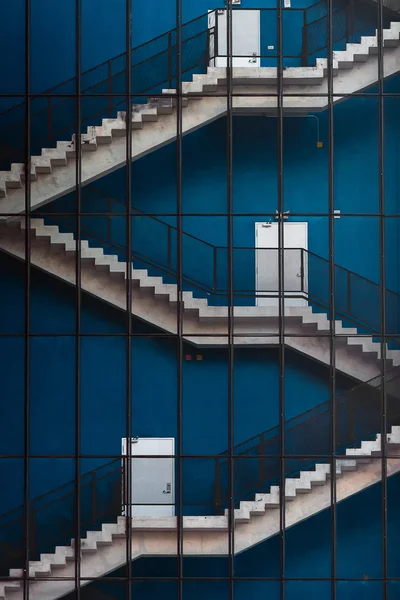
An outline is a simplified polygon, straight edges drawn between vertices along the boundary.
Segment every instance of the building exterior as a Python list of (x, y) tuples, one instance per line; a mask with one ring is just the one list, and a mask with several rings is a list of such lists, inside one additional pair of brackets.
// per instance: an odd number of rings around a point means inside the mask
[(397, 600), (400, 596), (398, 495), (400, 491), (400, 4), (371, 0), (287, 0), (280, 6), (269, 0), (216, 2), (201, 0), (165, 0), (157, 3), (110, 0), (55, 3), (48, 0), (25, 0), (2, 5), (0, 112), (0, 350), (2, 382), (0, 408), (0, 600), (115, 599), (242, 600), (261, 596), (272, 600)]

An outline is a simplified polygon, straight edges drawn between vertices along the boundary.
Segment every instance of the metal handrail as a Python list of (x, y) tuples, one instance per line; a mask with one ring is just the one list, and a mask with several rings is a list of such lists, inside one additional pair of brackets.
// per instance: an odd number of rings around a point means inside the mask
[[(387, 372), (385, 376), (381, 375), (364, 382), (341, 394), (335, 395), (336, 409), (336, 421), (335, 428), (337, 432), (335, 454), (342, 455), (346, 448), (357, 446), (361, 441), (369, 439), (381, 430), (381, 408), (379, 404), (382, 384), (384, 378), (387, 397), (387, 427), (400, 423), (400, 393), (398, 383), (400, 379), (400, 368), (398, 367)], [(245, 484), (241, 487), (236, 476), (236, 491), (234, 504), (249, 497), (256, 491), (264, 491), (280, 479), (280, 467), (268, 462), (270, 455), (265, 449), (268, 444), (279, 449), (280, 429), (278, 425), (236, 445), (230, 455), (228, 449), (215, 458), (215, 474), (214, 503), (218, 513), (225, 505), (228, 497), (223, 491), (223, 470), (229, 470), (230, 456), (239, 459), (247, 455)], [(285, 422), (285, 439), (298, 428), (298, 439), (313, 446), (312, 433), (316, 434), (324, 426), (329, 426), (332, 414), (332, 401), (328, 400), (290, 419)], [(296, 452), (286, 461), (286, 465), (293, 463), (285, 468), (285, 476), (297, 476), (300, 470), (311, 468), (317, 462), (326, 462), (327, 459), (319, 459), (318, 452)], [(256, 465), (252, 476), (248, 476), (252, 459)], [(325, 419), (327, 423), (318, 423), (317, 419)], [(307, 458), (301, 458), (303, 453)], [(264, 468), (267, 462), (268, 469)], [(389, 397), (394, 402), (389, 402)]]
[[(228, 250), (229, 246), (215, 245), (192, 234), (182, 231), (178, 228), (158, 218), (151, 213), (147, 213), (136, 207), (131, 206), (131, 211), (154, 221), (182, 235), (186, 238), (190, 238), (214, 250)], [(85, 188), (85, 192), (97, 194), (107, 199), (111, 202), (116, 202), (125, 207), (125, 203), (112, 195), (101, 190), (95, 184)], [(334, 266), (344, 271), (349, 274), (354, 276), (376, 286), (380, 289), (379, 285), (371, 280), (351, 270), (336, 264)], [(330, 261), (318, 254), (307, 249), (301, 248), (290, 248), (290, 250), (302, 250), (310, 256), (313, 256), (329, 265)], [(234, 246), (232, 250), (246, 250), (253, 251), (270, 248), (264, 248), (252, 246)], [(69, 216), (66, 212), (57, 217), (53, 212), (50, 218), (62, 218)], [(111, 218), (119, 214), (103, 214), (101, 215)], [(387, 291), (394, 294), (400, 298), (400, 294), (389, 289)], [(106, 243), (107, 240), (101, 236), (96, 238)], [(208, 292), (219, 291), (206, 287)], [(76, 213), (71, 213), (70, 217), (76, 219)], [(118, 244), (113, 244), (109, 242), (110, 246), (117, 248)], [(120, 214), (126, 217), (126, 210)], [(46, 215), (43, 211), (43, 216), (46, 217)], [(146, 257), (151, 261), (150, 257)], [(250, 290), (242, 290), (245, 291), (252, 291)]]
[[(81, 75), (83, 98), (97, 87), (106, 86), (105, 90), (101, 89), (98, 96), (105, 96), (105, 104), (89, 114), (83, 114), (82, 123), (86, 125), (95, 117), (114, 116), (115, 109), (125, 103), (126, 90), (116, 90), (113, 83), (126, 72), (124, 67), (119, 67), (119, 63), (126, 57), (126, 51), (85, 71)], [(165, 72), (161, 68), (160, 79), (139, 83), (137, 89), (129, 90), (132, 94), (145, 95), (165, 82), (172, 89), (175, 75), (174, 62), (174, 52), (176, 41), (176, 29), (172, 29), (137, 46), (131, 50), (132, 55), (140, 55), (132, 60), (132, 69), (137, 68), (164, 55), (167, 57)], [(60, 134), (72, 131), (76, 126), (75, 119), (71, 118), (72, 123), (67, 123), (68, 119), (63, 119), (61, 127), (54, 129), (54, 122), (57, 116), (54, 111), (61, 105), (67, 103), (70, 98), (75, 98), (75, 89), (69, 90), (76, 80), (74, 76), (40, 93), (34, 94), (31, 99), (31, 103), (41, 98), (47, 105), (31, 113), (31, 119), (42, 118), (48, 122), (40, 125), (41, 130), (47, 128), (47, 135), (37, 139), (33, 136), (33, 142), (38, 148), (45, 144), (52, 145)], [(209, 28), (209, 13), (204, 13), (182, 25), (183, 49), (188, 44), (197, 38), (204, 36), (204, 47), (196, 50), (197, 57), (182, 66), (182, 74), (189, 72), (200, 66), (206, 66), (215, 56), (221, 56), (218, 51), (217, 18), (213, 27)], [(22, 109), (26, 104), (22, 102), (1, 112), (0, 119), (6, 117), (8, 122), (0, 131), (8, 137), (8, 132), (15, 132), (15, 128), (24, 123), (24, 115)], [(303, 14), (302, 48), (300, 53), (286, 58), (302, 58), (303, 64), (316, 50), (309, 51), (308, 28), (319, 21), (307, 22), (310, 9), (282, 9), (292, 12), (300, 10)], [(10, 151), (19, 152), (22, 148), (16, 147), (6, 138), (3, 144), (7, 161)], [(196, 32), (189, 31), (195, 22), (200, 24), (200, 30)], [(210, 56), (210, 39), (214, 37), (214, 55)], [(147, 47), (150, 51), (152, 46), (156, 46), (149, 56), (145, 56)], [(277, 11), (272, 7), (258, 10)], [(96, 72), (99, 74), (99, 81), (94, 81)], [(160, 41), (165, 45), (161, 50), (158, 46)], [(113, 66), (117, 64), (117, 72), (113, 72)], [(138, 78), (134, 77), (135, 86), (138, 82)], [(260, 49), (260, 57), (264, 56), (262, 49)], [(334, 11), (334, 17), (341, 9)], [(326, 3), (326, 0), (321, 0), (320, 4)], [(349, 33), (354, 34), (350, 26)], [(14, 114), (16, 119), (10, 122)], [(90, 81), (85, 84), (85, 77)], [(56, 102), (51, 101), (55, 95)], [(89, 96), (97, 96), (94, 92)], [(187, 37), (184, 33), (189, 30)]]
[[(115, 117), (115, 111), (126, 103), (126, 89), (116, 89), (115, 85), (125, 72), (124, 66), (119, 67), (118, 63), (127, 56), (124, 52), (85, 71), (81, 74), (83, 102), (86, 97), (99, 97), (95, 109), (87, 114), (83, 109), (81, 126), (93, 125), (93, 118)], [(32, 152), (35, 153), (45, 146), (52, 146), (59, 138), (61, 134), (73, 134), (77, 126), (74, 118), (63, 115), (57, 127), (54, 125), (61, 116), (55, 112), (70, 100), (75, 98), (75, 90), (62, 89), (74, 84), (76, 77), (72, 77), (40, 93), (31, 96), (31, 104), (40, 99), (47, 105), (31, 113), (31, 124), (40, 119), (38, 131), (31, 134)], [(160, 41), (166, 46), (162, 49), (155, 48), (149, 56), (132, 58), (132, 70), (156, 60), (164, 55), (167, 57), (165, 69), (156, 64), (156, 76), (148, 69), (150, 79), (137, 77), (133, 78), (137, 89), (128, 91), (134, 95), (146, 95), (166, 83), (172, 89), (176, 72), (174, 61), (176, 42), (176, 29), (172, 29), (131, 49), (132, 55), (146, 53), (145, 49), (158, 45)], [(183, 59), (189, 55), (188, 62), (182, 64), (182, 75), (199, 67), (204, 67), (210, 64), (210, 60), (221, 55), (218, 51), (217, 18), (213, 27), (209, 27), (209, 13), (204, 13), (182, 25), (183, 46)], [(22, 109), (26, 103), (22, 102), (1, 112), (0, 119), (8, 120), (0, 131), (4, 139), (1, 143), (3, 158), (8, 163), (24, 160), (23, 152), (23, 140), (19, 139), (19, 132), (22, 134), (25, 115)], [(328, 17), (322, 17), (309, 23), (307, 15), (316, 6), (305, 9), (282, 9), (292, 12), (299, 11), (303, 12), (302, 44), (301, 51), (294, 56), (286, 56), (283, 58), (301, 58), (303, 65), (307, 64), (309, 56), (314, 56), (315, 52), (327, 47), (326, 35), (322, 45), (317, 48), (310, 48), (310, 27)], [(334, 11), (333, 18), (346, 10), (346, 35), (332, 41), (336, 42), (342, 39), (349, 41), (350, 37), (360, 30), (353, 27), (354, 1), (348, 7)], [(200, 23), (200, 31), (192, 32), (190, 28), (196, 22)], [(192, 59), (190, 53), (192, 41), (196, 48), (196, 56)], [(204, 35), (204, 42), (199, 49), (195, 40)], [(276, 11), (273, 7), (258, 10)], [(98, 72), (100, 80), (92, 82)], [(189, 52), (185, 54), (185, 47), (189, 43)], [(113, 65), (117, 65), (117, 72), (113, 73)], [(260, 49), (260, 57), (264, 57), (263, 49)], [(94, 93), (96, 86), (101, 93)], [(320, 4), (326, 4), (326, 0), (321, 0)], [(209, 44), (213, 37), (215, 44)], [(85, 78), (89, 79), (85, 88)], [(100, 104), (103, 96), (105, 104)], [(213, 47), (213, 56), (209, 53)], [(104, 90), (98, 87), (105, 86)], [(189, 28), (186, 38), (185, 33)]]
[[(176, 33), (176, 27), (146, 41), (139, 45), (132, 48), (131, 52), (134, 52), (165, 37), (171, 37), (172, 34)], [(112, 62), (122, 58), (126, 56), (127, 52), (125, 51), (118, 55), (106, 60), (83, 72), (80, 77), (82, 77)], [(49, 88), (40, 94), (33, 95), (32, 99), (40, 96), (49, 94), (53, 95), (54, 90), (69, 83), (76, 81), (76, 75), (66, 80)], [(209, 13), (208, 12), (200, 15), (184, 23), (182, 27), (190, 25), (198, 20), (208, 17)], [(1, 112), (0, 113), (0, 117), (10, 112), (15, 109), (25, 106), (25, 102), (22, 102)], [(108, 80), (106, 78), (103, 82)], [(85, 89), (81, 91), (84, 93)], [(62, 93), (61, 96), (65, 96)]]
[[(175, 28), (164, 33), (130, 50), (132, 55), (142, 54), (137, 60), (133, 57), (131, 68), (135, 69), (151, 61), (157, 61), (158, 57), (166, 56), (166, 69), (156, 64), (156, 74), (151, 73), (151, 63), (147, 72), (151, 74), (138, 83), (138, 77), (133, 78), (138, 87), (128, 91), (134, 95), (142, 95), (154, 90), (163, 84), (167, 84), (172, 89), (176, 72), (174, 61), (176, 43)], [(97, 105), (95, 111), (83, 116), (81, 124), (87, 126), (88, 122), (96, 117), (113, 117), (117, 108), (126, 102), (126, 90), (115, 90), (115, 82), (125, 74), (124, 66), (119, 67), (119, 62), (125, 59), (127, 53), (124, 52), (86, 71), (81, 74), (83, 103), (87, 93), (97, 87), (106, 85), (106, 91), (102, 90), (97, 99), (105, 101), (101, 106)], [(74, 131), (76, 126), (75, 118), (63, 118), (61, 127), (54, 129), (55, 110), (76, 97), (74, 88), (70, 94), (67, 88), (63, 94), (63, 89), (74, 84), (76, 77), (72, 77), (48, 89), (44, 92), (33, 95), (30, 102), (41, 99), (47, 105), (31, 113), (31, 123), (37, 118), (44, 120), (40, 130), (47, 129), (46, 135), (33, 138), (34, 151), (38, 151), (45, 144), (51, 147), (61, 134)], [(184, 50), (189, 43), (189, 60), (181, 66), (183, 74), (209, 63), (209, 42), (208, 13), (204, 13), (182, 25), (182, 42)], [(6, 139), (2, 143), (5, 150), (5, 158), (11, 162), (17, 159), (24, 160), (20, 154), (23, 147), (18, 147), (18, 128), (24, 124), (24, 101), (7, 109), (0, 113), (0, 119), (8, 120), (0, 131)], [(205, 35), (204, 45), (196, 49), (196, 56), (192, 59), (190, 52), (190, 42), (197, 44), (196, 39)], [(150, 55), (143, 58), (144, 49), (159, 45), (160, 40), (166, 46), (162, 50), (156, 47)], [(191, 33), (190, 28), (196, 22), (200, 23), (201, 31)], [(15, 147), (8, 139), (12, 133), (16, 143)], [(94, 75), (97, 71), (100, 80), (93, 82)], [(117, 72), (113, 73), (113, 66), (116, 65)], [(85, 78), (90, 79), (85, 87)], [(90, 97), (97, 96), (92, 93)], [(12, 151), (17, 156), (11, 155)], [(205, 26), (201, 25), (204, 20)]]
[[(257, 446), (261, 437), (264, 437), (279, 429), (279, 424), (266, 430), (234, 446), (233, 453), (235, 455), (243, 454), (253, 447), (253, 448)], [(345, 392), (335, 395), (335, 400), (339, 401), (343, 401), (349, 394), (353, 394), (366, 386), (378, 387), (382, 380), (382, 376), (380, 375), (374, 377), (367, 381), (358, 384)], [(332, 401), (328, 400), (320, 404), (305, 411), (299, 415), (297, 415), (286, 421), (285, 426), (286, 427), (293, 424), (301, 419), (304, 420), (305, 416), (314, 414), (323, 407), (330, 407)], [(391, 380), (400, 378), (400, 368), (396, 367), (385, 373), (386, 380), (389, 376)], [(222, 457), (229, 454), (229, 450), (225, 450), (218, 455)], [(240, 449), (243, 446), (248, 446), (249, 444), (253, 444), (241, 452)], [(399, 415), (400, 413), (400, 406), (399, 408)], [(375, 385), (376, 382), (379, 385)]]
[[(38, 559), (40, 553), (53, 550), (55, 544), (70, 543), (71, 538), (76, 534), (73, 513), (70, 506), (76, 492), (77, 481), (73, 480), (59, 486), (47, 492), (28, 501), (28, 508), (30, 516), (28, 530), (30, 560)], [(91, 495), (82, 507), (80, 524), (82, 536), (87, 530), (99, 528), (106, 521), (114, 521), (121, 513), (122, 489), (122, 465), (121, 458), (117, 458), (81, 476), (79, 483), (79, 487), (82, 493)], [(10, 568), (21, 566), (24, 557), (24, 545), (22, 541), (24, 534), (25, 505), (21, 505), (0, 516), (0, 575), (7, 575)], [(49, 514), (42, 514), (45, 510), (49, 511), (53, 521), (52, 527), (48, 527)]]
[[(349, 43), (356, 34), (360, 34), (378, 23), (376, 8), (367, 0), (350, 0), (346, 6), (337, 9), (332, 12), (332, 44), (342, 43)], [(316, 8), (321, 6), (328, 7), (328, 0), (322, 0), (306, 9), (305, 8), (303, 31), (302, 30), (303, 62), (303, 66), (307, 66), (310, 56), (314, 61), (316, 52), (320, 52), (328, 49), (328, 40), (327, 29), (329, 25), (329, 18), (328, 14), (322, 16), (312, 21), (308, 21), (308, 15), (316, 10)], [(312, 28), (325, 24), (326, 33), (321, 36), (322, 41), (319, 45), (315, 44), (311, 49), (310, 45), (312, 34)], [(400, 14), (394, 12), (386, 7), (382, 7), (383, 21), (383, 26), (387, 27), (391, 21), (400, 19)], [(343, 28), (339, 29), (339, 33), (335, 33), (335, 24), (344, 21)], [(357, 24), (357, 16), (361, 17), (365, 20)]]
[[(30, 551), (32, 559), (41, 552), (50, 550), (55, 543), (60, 544), (74, 535), (74, 527), (69, 523), (65, 524), (64, 517), (70, 514), (68, 500), (76, 492), (76, 480), (72, 480), (29, 501), (29, 531)], [(383, 376), (378, 376), (335, 397), (337, 415), (345, 416), (346, 422), (343, 435), (342, 426), (338, 427), (337, 445), (336, 450), (339, 454), (344, 450), (376, 434), (381, 425), (381, 408), (379, 404)], [(89, 514), (86, 518), (82, 515), (81, 524), (82, 532), (100, 527), (105, 519), (114, 519), (120, 514), (122, 494), (122, 467), (121, 458), (117, 458), (81, 476), (79, 485), (81, 490), (89, 489), (90, 497), (87, 507)], [(279, 427), (273, 427), (235, 446), (232, 454), (238, 458), (248, 455), (257, 461), (256, 479), (249, 488), (248, 477), (245, 487), (236, 491), (235, 502), (248, 496), (256, 490), (264, 489), (273, 483), (279, 476), (280, 468), (277, 473), (265, 468), (264, 459), (266, 445), (279, 437)], [(24, 525), (25, 504), (20, 506), (0, 516), (0, 545), (3, 549), (0, 569), (6, 571), (19, 563), (23, 559), (24, 546), (17, 541), (23, 530), (16, 534), (14, 529), (2, 538), (2, 533), (14, 525)], [(331, 401), (327, 401), (285, 422), (286, 439), (289, 439), (289, 432), (294, 431), (296, 427), (307, 428), (311, 424), (314, 435), (323, 430), (324, 423), (317, 423), (318, 418), (331, 417)], [(396, 367), (384, 375), (387, 398), (387, 423), (389, 427), (398, 422), (400, 417), (399, 392), (398, 381), (400, 377), (400, 368)], [(226, 451), (215, 457), (214, 503), (218, 513), (224, 503), (223, 480), (223, 470), (230, 462)], [(321, 460), (315, 452), (302, 452), (308, 459), (301, 459), (300, 452), (297, 452), (286, 470), (286, 477)], [(59, 507), (61, 518), (49, 529), (44, 521), (39, 529), (38, 513), (52, 506)], [(107, 485), (107, 492), (111, 491), (111, 502), (99, 493), (97, 484), (111, 475), (116, 475), (116, 479)], [(310, 435), (303, 435), (302, 439), (313, 439)], [(315, 460), (311, 457), (315, 454)]]
[[(158, 227), (164, 227), (166, 244), (164, 261), (148, 254), (142, 249), (132, 248), (132, 257), (147, 267), (171, 278), (176, 277), (177, 271), (174, 261), (174, 242), (180, 234), (184, 242), (188, 240), (197, 247), (200, 253), (202, 248), (208, 253), (209, 271), (209, 282), (203, 280), (184, 269), (182, 276), (184, 283), (211, 297), (225, 297), (228, 290), (219, 284), (224, 255), (228, 252), (250, 252), (255, 254), (260, 250), (265, 252), (277, 250), (252, 246), (236, 246), (232, 248), (220, 245), (215, 245), (189, 233), (179, 231), (177, 227), (139, 209), (132, 207), (131, 212), (156, 223)], [(380, 284), (340, 265), (334, 264), (336, 280), (344, 283), (340, 302), (336, 302), (336, 313), (373, 334), (379, 332), (379, 327), (371, 319), (361, 315), (359, 301), (355, 302), (354, 297), (359, 289), (367, 287), (369, 297), (380, 293)], [(111, 239), (111, 218), (119, 214), (111, 212), (111, 202), (117, 202), (125, 207), (121, 214), (126, 217), (126, 205), (115, 197), (100, 190), (95, 186), (87, 186), (84, 193), (100, 195), (109, 203), (107, 213), (99, 213), (108, 219), (108, 237), (103, 236), (86, 226), (81, 226), (81, 235), (93, 240), (97, 243), (120, 254), (126, 258), (127, 254), (126, 246)], [(329, 310), (329, 297), (325, 298), (320, 289), (306, 284), (310, 282), (304, 268), (301, 271), (300, 290), (285, 290), (285, 297), (299, 296), (325, 310)], [(314, 268), (328, 272), (330, 264), (329, 260), (312, 251), (301, 248), (290, 248), (284, 252), (299, 252), (302, 266), (307, 263), (309, 267), (314, 261)], [(267, 297), (272, 293), (255, 290), (254, 286), (247, 288), (235, 288), (235, 296), (239, 298), (255, 298), (258, 294)], [(65, 213), (57, 216), (53, 213), (47, 218), (58, 224), (64, 222), (74, 229), (77, 215)], [(388, 288), (386, 288), (385, 301), (395, 302), (400, 311), (400, 294)], [(158, 250), (163, 236), (158, 235)], [(400, 340), (395, 339), (392, 343), (399, 344)], [(47, 217), (42, 208), (42, 216)]]
[[(89, 479), (91, 480), (96, 479), (98, 473), (114, 464), (118, 463), (118, 467), (114, 470), (120, 470), (121, 466), (121, 459), (113, 459), (113, 460), (90, 471), (86, 473), (81, 476), (81, 480), (85, 479)], [(71, 486), (76, 487), (76, 480), (74, 479), (63, 484), (47, 492), (35, 497), (31, 502), (36, 503), (57, 493)], [(1, 521), (5, 520), (16, 512), (20, 510), (24, 510), (24, 504), (21, 504), (13, 509), (1, 515), (0, 516), (0, 530), (9, 523), (3, 524), (2, 525)]]

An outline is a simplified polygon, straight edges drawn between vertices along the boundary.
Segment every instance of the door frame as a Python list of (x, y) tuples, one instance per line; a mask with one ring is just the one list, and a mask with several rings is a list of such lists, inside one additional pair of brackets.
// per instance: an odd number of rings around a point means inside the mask
[[(160, 504), (159, 506), (169, 507), (171, 514), (162, 516), (175, 516), (175, 438), (171, 437), (131, 437), (132, 446), (142, 440), (167, 440), (171, 442), (172, 450), (171, 454), (166, 454), (165, 458), (171, 458), (171, 503), (167, 503), (164, 505)], [(125, 467), (127, 462), (130, 466), (131, 470), (131, 487), (133, 483), (132, 472), (132, 459), (136, 457), (132, 453), (130, 461), (126, 461), (125, 457), (127, 456), (127, 438), (122, 438), (121, 443), (121, 459), (122, 471), (121, 494), (122, 516), (126, 516), (125, 494), (125, 490), (127, 478)], [(133, 492), (130, 499), (131, 501), (131, 516), (135, 516), (133, 514), (134, 505)], [(163, 457), (157, 454), (155, 456)]]
[[(296, 292), (292, 292), (290, 297), (284, 303), (285, 306), (308, 306), (308, 291), (309, 287), (308, 262), (308, 221), (294, 221), (284, 222), (283, 224), (284, 232), (284, 241), (287, 234), (286, 229), (293, 225), (303, 224), (305, 231), (305, 236), (306, 244), (301, 249), (306, 251), (301, 253), (302, 261), (301, 267), (302, 271), (302, 281), (301, 290), (296, 298)], [(279, 290), (274, 296), (274, 292), (270, 292), (272, 297), (262, 297), (267, 292), (258, 292), (259, 287), (258, 250), (268, 249), (268, 246), (261, 246), (259, 243), (259, 231), (267, 226), (276, 228), (280, 224), (276, 222), (255, 222), (255, 302), (256, 306), (268, 306), (275, 307), (279, 306)], [(272, 248), (277, 250), (280, 248), (274, 247)]]
[[(219, 30), (220, 26), (218, 22), (219, 18), (225, 14), (227, 9), (216, 9), (208, 11), (208, 28), (214, 30), (209, 36), (209, 56), (212, 56), (209, 62), (209, 66), (220, 67), (227, 67), (227, 56), (214, 56), (215, 48), (219, 49), (220, 45), (219, 40), (220, 33)], [(261, 63), (261, 15), (259, 9), (235, 9), (232, 14), (246, 11), (250, 11), (254, 13), (258, 13), (258, 55), (254, 57), (255, 61), (250, 63), (251, 59), (250, 55), (245, 57), (237, 56), (232, 58), (232, 67), (259, 67)], [(253, 31), (252, 39), (254, 40), (255, 34)]]

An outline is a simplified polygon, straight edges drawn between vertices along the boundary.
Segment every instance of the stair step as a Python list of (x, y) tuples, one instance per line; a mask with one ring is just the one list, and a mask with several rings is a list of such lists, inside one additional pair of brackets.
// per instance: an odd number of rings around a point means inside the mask
[(66, 153), (57, 148), (42, 148), (42, 158), (49, 158), (52, 166), (56, 167), (65, 166), (68, 164)]

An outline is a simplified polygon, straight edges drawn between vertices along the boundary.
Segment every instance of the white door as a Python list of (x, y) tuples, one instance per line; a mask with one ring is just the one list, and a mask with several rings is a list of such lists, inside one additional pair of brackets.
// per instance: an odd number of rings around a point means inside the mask
[[(133, 438), (131, 445), (131, 512), (131, 516), (174, 516), (175, 512), (174, 452), (174, 438)], [(122, 441), (122, 455), (127, 457), (127, 441), (125, 437)], [(165, 454), (166, 458), (162, 458)]]
[[(237, 9), (232, 11), (232, 67), (255, 67), (260, 66), (260, 10), (255, 10)], [(228, 62), (227, 57), (227, 11), (218, 9), (209, 13), (209, 28), (215, 27), (214, 31), (214, 35), (210, 34), (210, 57), (216, 57), (211, 60), (210, 66), (221, 67), (226, 67)]]
[[(283, 289), (285, 306), (303, 306), (308, 304), (307, 298), (308, 286), (308, 233), (307, 222), (283, 222), (283, 239), (280, 244), (283, 249)], [(256, 223), (256, 306), (279, 306), (279, 243), (278, 223)]]

